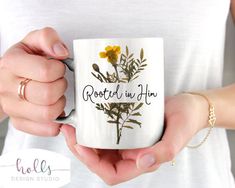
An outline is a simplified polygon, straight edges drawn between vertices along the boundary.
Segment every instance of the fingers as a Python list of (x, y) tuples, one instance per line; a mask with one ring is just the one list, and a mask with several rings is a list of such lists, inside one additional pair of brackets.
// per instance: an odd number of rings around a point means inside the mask
[(51, 82), (56, 80), (64, 76), (65, 72), (65, 67), (63, 63), (57, 60), (53, 59), (48, 59), (45, 57), (34, 55), (28, 54), (24, 51), (22, 49), (12, 48), (5, 54), (3, 59), (2, 60), (2, 67), (9, 70), (11, 73), (19, 77), (28, 78), (29, 78), (36, 81), (43, 82)]
[(107, 153), (106, 151), (104, 155), (101, 154), (103, 153), (97, 154), (93, 149), (85, 147), (80, 145), (76, 145), (75, 147), (77, 152), (78, 152), (79, 159), (92, 171), (101, 177), (107, 184), (112, 185), (118, 184), (118, 183), (127, 181), (138, 176), (143, 172), (137, 168), (134, 160), (129, 160), (131, 159), (124, 160), (121, 158), (117, 161), (114, 162), (113, 159), (117, 158), (117, 153), (111, 153), (113, 152)]
[[(61, 78), (61, 79), (49, 83), (45, 83), (34, 81), (33, 80), (28, 83), (25, 89), (25, 98), (26, 98), (28, 102), (35, 104), (42, 105), (51, 105), (56, 103), (64, 94), (67, 88), (67, 82), (65, 78)], [(16, 82), (14, 90), (12, 88), (12, 94), (15, 95), (16, 98), (17, 92), (16, 92), (19, 86), (20, 81), (18, 78), (18, 82)]]
[(56, 103), (64, 94), (67, 88), (67, 82), (65, 78), (62, 78), (60, 79), (50, 83), (42, 83), (35, 81), (30, 81), (27, 85), (27, 86), (25, 90), (25, 94), (26, 98), (30, 103), (42, 105), (52, 105)]
[(172, 161), (175, 157), (178, 152), (185, 146), (188, 141), (192, 136), (187, 129), (185, 125), (189, 123), (185, 117), (174, 115), (170, 118), (168, 118), (168, 120), (165, 132), (163, 137), (162, 140), (153, 146), (148, 148), (132, 150), (127, 150), (123, 151), (123, 154), (124, 158), (132, 159), (136, 159), (136, 163), (138, 168), (148, 172), (156, 170), (162, 163)]
[(63, 134), (66, 140), (67, 145), (71, 151), (76, 157), (77, 155), (77, 153), (74, 147), (77, 143), (76, 138), (75, 128), (69, 125), (63, 124), (65, 125), (62, 125), (60, 130)]
[[(112, 185), (129, 180), (145, 172), (151, 172), (159, 168), (162, 163), (167, 162), (173, 160), (175, 156), (186, 144), (189, 140), (195, 133), (196, 128), (200, 122), (193, 118), (194, 116), (192, 108), (194, 103), (190, 100), (183, 97), (179, 103), (179, 98), (175, 99), (175, 101), (171, 102), (171, 105), (166, 108), (166, 128), (162, 140), (157, 143), (153, 146), (148, 148), (131, 150), (122, 150), (118, 152), (111, 150), (98, 150), (98, 152), (93, 149), (89, 148), (76, 144), (74, 150), (73, 146), (76, 142), (76, 137), (69, 134), (67, 130), (66, 139), (69, 146), (77, 157), (79, 159), (85, 164), (87, 165), (89, 169), (101, 177), (107, 184)], [(69, 132), (75, 135), (75, 131), (71, 131)], [(168, 100), (168, 104), (169, 102), (172, 100)], [(69, 141), (71, 139), (74, 141)]]
[[(30, 33), (20, 42), (13, 46), (6, 52), (1, 60), (1, 66), (10, 70), (14, 74), (20, 77), (30, 78), (30, 79), (42, 82), (51, 82), (60, 78), (64, 76), (65, 72), (65, 66), (59, 61), (54, 59), (63, 59), (67, 58), (69, 54), (67, 49), (61, 40), (60, 40), (56, 31), (51, 28), (45, 28), (40, 30), (34, 31)], [(53, 59), (48, 59), (47, 56), (55, 58)]]
[(50, 122), (52, 123), (39, 123), (25, 119), (19, 118), (11, 118), (11, 122), (12, 122), (14, 127), (18, 130), (21, 131), (38, 136), (47, 136), (49, 137), (53, 136), (57, 136), (60, 132), (60, 125), (56, 123)]
[[(35, 104), (42, 105), (51, 105), (57, 102), (64, 94), (67, 88), (67, 82), (65, 78), (61, 78), (57, 80), (56, 81), (47, 83), (43, 82), (40, 82), (32, 80), (28, 82), (25, 88), (25, 96), (28, 102)], [(10, 95), (15, 98), (18, 98), (18, 88), (20, 84), (21, 80), (22, 81), (26, 79), (15, 77), (14, 75), (10, 73), (5, 70), (0, 75), (0, 79), (1, 83), (12, 83), (10, 84), (0, 85), (0, 94), (3, 95)]]
[(19, 100), (19, 99), (6, 96), (2, 96), (1, 101), (1, 103), (3, 111), (11, 117), (15, 117), (22, 118), (37, 122), (44, 123), (49, 123), (56, 119), (64, 110), (65, 105), (66, 101), (64, 96), (59, 99), (55, 104), (47, 106), (36, 105), (28, 102), (26, 101)]
[[(19, 121), (24, 125), (26, 129), (20, 126), (16, 126), (21, 130), (25, 130), (30, 133), (40, 135), (40, 133), (31, 129), (30, 123), (33, 125), (48, 125), (62, 113), (65, 105), (65, 99), (63, 96), (67, 86), (66, 80), (63, 78), (65, 73), (65, 65), (57, 59), (63, 59), (67, 58), (69, 54), (66, 47), (59, 37), (55, 30), (51, 28), (45, 28), (43, 29), (34, 31), (28, 34), (24, 39), (7, 50), (1, 59), (0, 68), (0, 101), (3, 111), (13, 119), (14, 123), (20, 124)], [(19, 100), (17, 93), (18, 88), (21, 81), (25, 80), (25, 78), (32, 79), (27, 85), (25, 89), (25, 93), (27, 101)], [(44, 133), (43, 129), (41, 129), (42, 136)]]
[(202, 104), (194, 97), (185, 94), (181, 94), (170, 98), (166, 102), (166, 112), (165, 110), (166, 128), (164, 134), (161, 141), (157, 143), (153, 146), (148, 148), (135, 150), (128, 150), (122, 151), (122, 155), (127, 159), (136, 159), (138, 168), (142, 169), (146, 171), (152, 171), (156, 169), (159, 165), (165, 162), (172, 161), (180, 150), (184, 148), (189, 141), (203, 126), (206, 121), (207, 121), (203, 114), (208, 113), (203, 111), (207, 104)]
[(75, 129), (72, 127), (68, 125), (64, 125), (61, 127), (61, 131), (64, 135), (68, 146), (74, 155), (81, 161), (92, 171), (102, 178), (106, 183), (110, 185), (114, 185), (122, 182), (127, 181), (141, 174), (142, 172), (141, 170), (136, 167), (136, 164), (134, 160), (130, 160), (130, 159), (123, 160), (123, 159), (116, 150), (99, 150), (98, 153), (95, 149), (86, 147), (76, 144), (76, 138)]
[(143, 170), (146, 171), (155, 171), (162, 163), (167, 162), (173, 160), (177, 152), (176, 147), (175, 148), (174, 144), (165, 142), (163, 141), (159, 141), (155, 146), (148, 149), (144, 149), (139, 151), (137, 155), (136, 161), (137, 165), (138, 168)]
[(42, 52), (52, 57), (59, 59), (63, 59), (67, 57), (68, 55), (68, 51), (66, 47), (63, 43), (59, 37), (57, 33), (53, 28), (47, 27), (40, 30), (36, 30), (29, 33), (22, 41), (22, 43), (26, 45), (30, 50), (31, 52), (35, 52), (38, 53)]

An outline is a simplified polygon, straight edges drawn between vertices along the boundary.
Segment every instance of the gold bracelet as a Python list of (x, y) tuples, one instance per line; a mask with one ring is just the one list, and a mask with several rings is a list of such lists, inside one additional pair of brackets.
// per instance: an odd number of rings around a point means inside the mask
[(211, 133), (211, 132), (215, 125), (216, 119), (215, 113), (215, 109), (214, 106), (206, 95), (200, 93), (194, 92), (184, 92), (192, 95), (197, 95), (202, 97), (207, 101), (209, 106), (209, 110), (208, 123), (209, 127), (208, 131), (206, 135), (201, 142), (195, 145), (188, 145), (187, 147), (191, 149), (195, 149), (200, 147), (203, 143), (205, 143)]

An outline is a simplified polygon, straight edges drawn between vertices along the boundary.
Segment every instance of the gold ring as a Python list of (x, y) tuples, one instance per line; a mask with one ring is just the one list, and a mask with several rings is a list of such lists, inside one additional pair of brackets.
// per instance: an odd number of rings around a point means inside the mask
[(25, 90), (26, 86), (31, 80), (32, 79), (28, 79), (28, 78), (24, 80), (20, 82), (20, 83), (18, 87), (18, 95), (20, 99), (25, 100), (26, 100), (25, 94)]

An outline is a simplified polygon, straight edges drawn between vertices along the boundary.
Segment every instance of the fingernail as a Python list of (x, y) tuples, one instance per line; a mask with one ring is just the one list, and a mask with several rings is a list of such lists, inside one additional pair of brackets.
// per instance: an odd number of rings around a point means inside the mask
[(151, 154), (144, 154), (137, 162), (137, 168), (142, 169), (147, 169), (154, 165), (156, 162), (156, 161), (155, 157)]
[(68, 51), (64, 46), (62, 43), (58, 42), (53, 45), (53, 50), (56, 55), (61, 56), (67, 56), (68, 55)]

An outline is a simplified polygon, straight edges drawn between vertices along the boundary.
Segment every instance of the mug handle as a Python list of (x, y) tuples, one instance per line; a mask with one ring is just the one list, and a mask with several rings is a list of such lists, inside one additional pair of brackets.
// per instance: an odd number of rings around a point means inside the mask
[[(69, 124), (75, 126), (76, 126), (75, 113), (75, 109), (73, 109), (69, 114), (68, 116), (63, 117), (59, 117), (53, 122), (60, 123)], [(70, 58), (65, 59), (60, 61), (65, 64), (68, 68), (70, 71), (74, 72), (74, 59)]]

